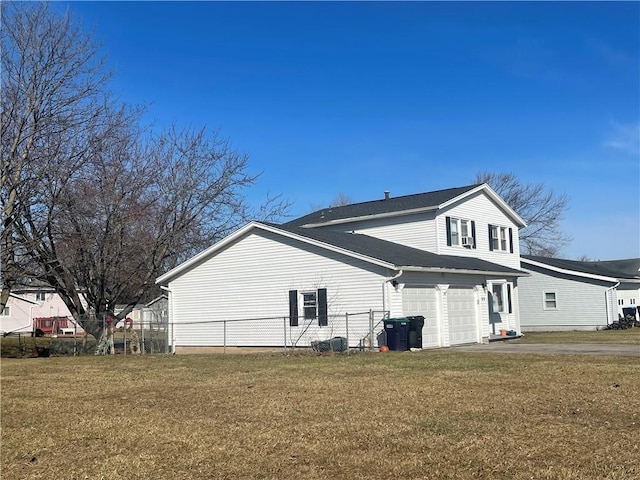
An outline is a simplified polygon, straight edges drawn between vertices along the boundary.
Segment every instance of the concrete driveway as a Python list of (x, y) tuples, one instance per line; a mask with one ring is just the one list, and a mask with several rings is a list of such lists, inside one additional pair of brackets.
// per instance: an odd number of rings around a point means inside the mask
[(459, 350), (473, 352), (504, 353), (541, 354), (604, 355), (640, 357), (640, 345), (626, 344), (524, 344), (514, 343), (507, 341), (500, 341), (487, 344), (480, 344), (459, 346), (451, 347)]

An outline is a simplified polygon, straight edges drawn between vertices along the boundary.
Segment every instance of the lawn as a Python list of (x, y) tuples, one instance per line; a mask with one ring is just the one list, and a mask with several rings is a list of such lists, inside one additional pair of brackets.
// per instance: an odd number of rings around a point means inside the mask
[(354, 478), (501, 479), (640, 479), (640, 370), (637, 359), (587, 356), (497, 355), (432, 350), (420, 352), (361, 353), (325, 356), (268, 354), (189, 356), (127, 356), (3, 359), (1, 364), (2, 410), (1, 479), (326, 479)]
[(640, 346), (640, 328), (631, 328), (626, 330), (575, 331), (545, 332), (534, 332), (526, 333), (525, 336), (513, 341), (519, 343), (572, 343), (597, 344), (635, 344)]

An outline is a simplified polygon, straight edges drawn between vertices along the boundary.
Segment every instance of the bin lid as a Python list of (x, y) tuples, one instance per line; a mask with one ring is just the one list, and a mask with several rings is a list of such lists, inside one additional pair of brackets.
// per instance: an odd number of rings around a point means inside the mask
[(393, 318), (385, 319), (384, 322), (387, 323), (404, 323), (409, 322), (409, 319), (405, 317), (400, 317), (398, 318)]

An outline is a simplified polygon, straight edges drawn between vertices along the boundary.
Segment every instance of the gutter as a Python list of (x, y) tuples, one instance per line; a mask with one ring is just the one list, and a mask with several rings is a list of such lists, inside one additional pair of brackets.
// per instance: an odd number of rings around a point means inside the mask
[(447, 268), (429, 267), (404, 266), (400, 268), (403, 270), (417, 272), (440, 273), (451, 273), (462, 274), (479, 275), (502, 276), (528, 277), (532, 275), (527, 272), (514, 270), (509, 272), (499, 271), (494, 271), (458, 269)]

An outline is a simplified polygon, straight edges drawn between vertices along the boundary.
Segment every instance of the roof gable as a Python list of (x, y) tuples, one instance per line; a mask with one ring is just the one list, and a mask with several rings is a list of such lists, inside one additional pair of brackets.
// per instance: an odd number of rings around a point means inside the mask
[(404, 215), (441, 209), (470, 196), (478, 192), (485, 192), (518, 225), (525, 227), (525, 223), (520, 216), (507, 205), (496, 192), (491, 189), (486, 183), (465, 186), (404, 196), (388, 198), (336, 207), (331, 207), (319, 210), (285, 223), (284, 226), (298, 227), (303, 226), (309, 227), (350, 222), (369, 219)]
[(267, 231), (314, 245), (374, 264), (393, 269), (404, 268), (444, 271), (458, 271), (468, 273), (480, 273), (489, 274), (494, 273), (523, 276), (524, 272), (476, 258), (447, 255), (440, 255), (362, 234), (355, 234), (323, 229), (313, 229), (284, 225), (251, 222), (211, 247), (158, 278), (155, 283), (165, 284), (205, 261), (227, 246), (237, 241), (255, 229)]

